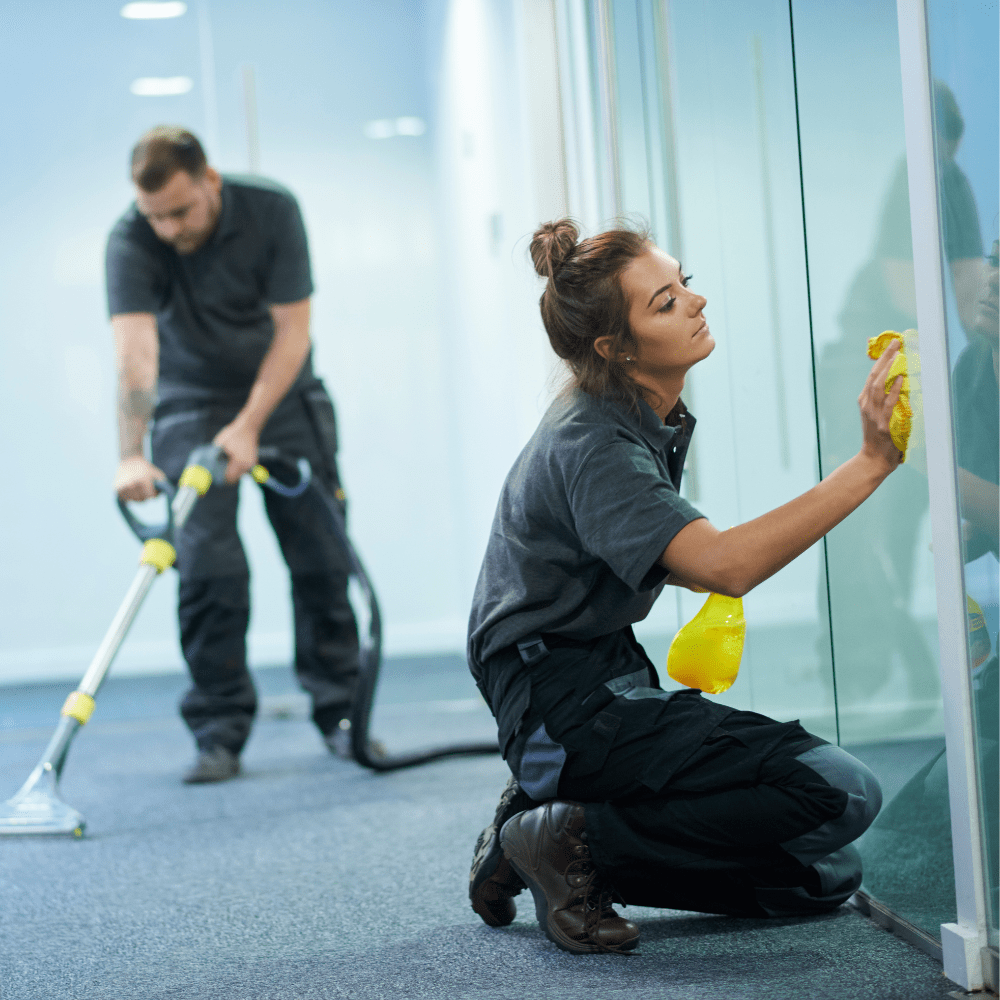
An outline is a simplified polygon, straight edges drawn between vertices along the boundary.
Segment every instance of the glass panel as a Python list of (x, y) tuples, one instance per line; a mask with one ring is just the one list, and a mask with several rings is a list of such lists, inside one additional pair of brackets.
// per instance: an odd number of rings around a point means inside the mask
[[(871, 766), (883, 785), (884, 804), (878, 819), (859, 844), (865, 863), (865, 889), (901, 916), (937, 937), (940, 923), (955, 919), (954, 882), (937, 647), (935, 588), (930, 543), (925, 455), (916, 435), (907, 460), (864, 505), (830, 533), (827, 540), (830, 630), (842, 746)], [(833, 5), (793, 2), (793, 12), (811, 304), (822, 471), (826, 475), (859, 449), (862, 435), (855, 401), (872, 365), (865, 342), (885, 330), (905, 331), (916, 326), (912, 255), (895, 0), (861, 0)]]
[[(689, 0), (667, 4), (652, 0), (620, 0), (613, 5), (618, 154), (624, 212), (642, 215), (652, 224), (657, 241), (694, 273), (694, 284), (709, 300), (707, 311), (718, 345), (712, 357), (690, 374), (683, 397), (700, 422), (685, 473), (684, 493), (719, 526), (741, 523), (781, 504), (816, 484), (817, 448), (792, 76), (788, 5), (781, 0), (745, 6)], [(809, 730), (832, 741), (837, 737), (829, 643), (824, 639), (826, 611), (822, 547), (816, 547), (744, 599), (748, 631), (740, 678), (719, 700), (781, 719), (799, 718)], [(664, 596), (637, 632), (655, 663), (662, 666), (677, 624), (691, 619), (705, 598), (680, 590)], [(823, 600), (815, 600), (818, 579)]]
[(990, 936), (992, 945), (997, 945), (998, 847), (998, 674), (997, 641), (1000, 564), (998, 560), (998, 412), (998, 270), (997, 263), (998, 207), (997, 166), (1000, 149), (998, 138), (998, 12), (996, 4), (965, 4), (928, 0), (927, 6), (939, 196), (942, 225), (942, 257), (949, 263), (945, 277), (949, 360), (952, 371), (953, 410), (969, 631), (977, 757), (981, 796), (981, 828), (985, 838)]

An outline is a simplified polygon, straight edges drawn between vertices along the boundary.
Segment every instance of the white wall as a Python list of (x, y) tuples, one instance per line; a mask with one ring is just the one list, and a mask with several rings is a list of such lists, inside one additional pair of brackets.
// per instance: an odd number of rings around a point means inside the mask
[[(104, 234), (131, 199), (124, 171), (129, 149), (142, 130), (160, 121), (177, 122), (214, 137), (209, 157), (224, 170), (246, 170), (239, 67), (256, 67), (263, 172), (290, 186), (302, 204), (314, 256), (316, 369), (331, 389), (340, 420), (342, 473), (351, 499), (351, 530), (382, 598), (387, 654), (462, 650), (471, 595), (502, 478), (546, 405), (552, 360), (537, 314), (538, 282), (526, 259), (527, 239), (539, 219), (532, 182), (539, 117), (526, 100), (522, 77), (540, 66), (524, 54), (525, 17), (519, 0), (462, 0), (354, 5), (203, 2), (213, 35), (214, 75), (205, 76), (195, 7), (175, 22), (125, 22), (111, 6), (92, 0), (57, 11), (39, 8), (7, 28), (10, 53), (0, 72), (8, 93), (24, 94), (5, 126), (5, 184), (0, 195), (8, 237), (0, 248), (0, 295), (5, 303), (0, 340), (0, 459), (11, 478), (0, 503), (0, 682), (80, 676), (134, 573), (138, 547), (117, 516), (110, 488), (116, 461), (113, 357), (104, 309), (101, 257)], [(254, 487), (245, 487), (240, 519), (253, 570), (252, 662), (283, 662), (290, 654), (287, 578)], [(158, 581), (118, 659), (117, 673), (182, 669), (175, 634), (173, 578)], [(196, 86), (183, 97), (141, 99), (127, 90), (135, 76), (189, 74)], [(375, 141), (362, 135), (366, 120), (416, 114), (429, 123), (426, 135)], [(552, 185), (542, 185), (545, 211), (553, 204)]]

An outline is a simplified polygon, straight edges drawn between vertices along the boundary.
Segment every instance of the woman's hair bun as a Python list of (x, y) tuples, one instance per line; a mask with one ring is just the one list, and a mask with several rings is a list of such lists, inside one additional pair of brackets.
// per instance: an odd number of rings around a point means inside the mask
[(542, 224), (535, 232), (530, 246), (530, 253), (536, 271), (541, 277), (552, 278), (571, 255), (576, 247), (580, 231), (571, 219), (565, 218), (559, 220)]

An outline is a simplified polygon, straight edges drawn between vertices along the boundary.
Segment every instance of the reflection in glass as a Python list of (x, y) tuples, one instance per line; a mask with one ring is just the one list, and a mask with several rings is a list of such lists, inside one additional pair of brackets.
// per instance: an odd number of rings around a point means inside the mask
[[(841, 610), (861, 614), (866, 607), (870, 616), (866, 630), (847, 631), (844, 637), (854, 642), (846, 651), (838, 636), (836, 653), (838, 686), (843, 703), (864, 697), (863, 684), (885, 682), (894, 650), (898, 650), (906, 669), (910, 700), (887, 718), (901, 736), (923, 736), (939, 725), (938, 670), (931, 629), (924, 630), (909, 612), (915, 583), (914, 566), (920, 526), (928, 507), (925, 455), (911, 453), (909, 461), (874, 496), (867, 513), (837, 530), (841, 543), (853, 530), (855, 546), (867, 546), (884, 558), (868, 561), (855, 575), (855, 589), (840, 596)], [(923, 738), (918, 746), (929, 758), (886, 803), (864, 846), (869, 863), (866, 887), (895, 910), (936, 936), (938, 926), (954, 917), (954, 883), (946, 759), (943, 738)], [(873, 259), (856, 278), (840, 321), (845, 327), (866, 322), (872, 335), (876, 326), (902, 330), (916, 324), (908, 190), (905, 163), (899, 164), (885, 199)], [(980, 269), (981, 239), (975, 201), (969, 181), (954, 159), (964, 132), (964, 121), (952, 92), (942, 83), (935, 84), (935, 120), (941, 182), (941, 205), (947, 233), (943, 253), (954, 289), (970, 289)], [(959, 308), (960, 321), (972, 328), (974, 314), (969, 308)], [(850, 669), (846, 669), (844, 654), (850, 654)]]
[[(998, 211), (997, 166), (1000, 144), (998, 97), (995, 84), (999, 68), (996, 40), (1000, 21), (996, 4), (957, 5), (936, 0), (927, 0), (930, 75), (937, 81), (933, 108), (936, 134), (937, 175), (943, 249), (949, 260), (957, 243), (967, 251), (963, 265), (947, 283), (947, 337), (951, 370), (953, 424), (968, 631), (976, 760), (979, 780), (980, 824), (985, 850), (985, 882), (991, 943), (997, 945), (1000, 770), (998, 766), (998, 674), (997, 641), (1000, 564), (998, 560), (998, 469), (1000, 462), (1000, 399), (998, 395)], [(992, 243), (986, 258), (971, 237), (972, 223), (954, 211), (949, 203), (956, 172), (966, 174), (977, 219)], [(955, 152), (946, 125), (960, 106), (966, 127), (961, 149)], [(940, 96), (954, 94), (954, 110)]]
[(958, 484), (967, 591), (969, 640), (980, 777), (981, 799), (993, 932), (996, 928), (998, 881), (998, 841), (1000, 837), (1000, 772), (998, 768), (998, 726), (1000, 718), (996, 632), (997, 617), (998, 491), (1000, 456), (1000, 394), (998, 390), (998, 342), (1000, 335), (998, 296), (998, 242), (994, 241), (984, 277), (984, 286), (970, 340), (956, 361), (952, 377)]

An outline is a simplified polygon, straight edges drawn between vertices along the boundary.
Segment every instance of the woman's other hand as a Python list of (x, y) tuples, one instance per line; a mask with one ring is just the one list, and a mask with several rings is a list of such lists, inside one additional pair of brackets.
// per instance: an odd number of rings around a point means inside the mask
[(887, 474), (895, 469), (904, 458), (891, 439), (889, 428), (892, 411), (899, 398), (902, 385), (902, 375), (895, 379), (889, 393), (885, 393), (885, 383), (892, 363), (900, 349), (900, 341), (894, 340), (873, 366), (858, 400), (862, 423), (863, 439), (861, 454), (885, 466)]

